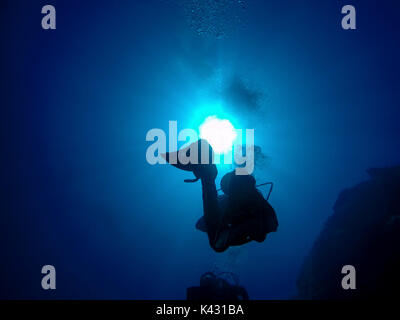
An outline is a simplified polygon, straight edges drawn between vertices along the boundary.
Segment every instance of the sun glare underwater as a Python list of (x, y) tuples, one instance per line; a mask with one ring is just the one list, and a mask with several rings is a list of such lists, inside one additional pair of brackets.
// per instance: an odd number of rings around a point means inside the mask
[(211, 116), (206, 118), (204, 122), (200, 125), (200, 138), (207, 140), (213, 148), (217, 154), (226, 153), (230, 151), (237, 136), (235, 129), (230, 121), (226, 119), (220, 119), (215, 116)]

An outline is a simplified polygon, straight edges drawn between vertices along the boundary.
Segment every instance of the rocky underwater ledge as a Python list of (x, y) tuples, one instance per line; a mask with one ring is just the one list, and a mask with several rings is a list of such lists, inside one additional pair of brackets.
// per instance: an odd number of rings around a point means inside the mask
[[(341, 192), (333, 208), (334, 213), (327, 221), (304, 262), (297, 281), (297, 299), (352, 299), (377, 298), (382, 299), (395, 298), (400, 287), (400, 166), (388, 168), (376, 168), (367, 170), (371, 179)], [(346, 275), (342, 273), (342, 268), (347, 265), (354, 266), (355, 274), (355, 289), (344, 289), (341, 282)]]

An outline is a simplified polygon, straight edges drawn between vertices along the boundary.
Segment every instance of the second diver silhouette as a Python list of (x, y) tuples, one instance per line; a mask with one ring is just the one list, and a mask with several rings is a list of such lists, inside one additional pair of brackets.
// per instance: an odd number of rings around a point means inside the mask
[(263, 242), (266, 238), (266, 234), (277, 231), (278, 223), (277, 218), (274, 210), (268, 202), (257, 189), (255, 178), (251, 175), (236, 175), (234, 171), (226, 174), (221, 180), (222, 196), (218, 196), (215, 180), (218, 173), (217, 168), (213, 161), (213, 149), (206, 140), (201, 139), (187, 147), (176, 152), (161, 154), (167, 162), (180, 169), (193, 172), (196, 178), (192, 180), (185, 180), (185, 182), (194, 182), (200, 179), (202, 185), (203, 207), (204, 216), (195, 224), (197, 229), (207, 233), (210, 245), (216, 252), (223, 252), (231, 246), (238, 246), (252, 241)]

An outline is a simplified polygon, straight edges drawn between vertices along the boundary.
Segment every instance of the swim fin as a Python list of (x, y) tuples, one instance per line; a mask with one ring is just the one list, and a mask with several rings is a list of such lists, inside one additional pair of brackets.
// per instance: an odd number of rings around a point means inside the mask
[[(189, 171), (193, 172), (196, 178), (194, 179), (186, 179), (185, 182), (196, 182), (201, 178), (210, 177), (214, 179), (217, 175), (217, 171), (216, 167), (213, 163), (214, 157), (214, 153), (212, 148), (206, 140), (201, 139), (184, 148), (175, 152), (168, 152), (161, 155), (166, 161), (175, 167), (182, 170)], [(184, 158), (188, 163), (182, 163), (181, 158)]]
[(200, 217), (195, 226), (197, 230), (204, 232), (207, 232), (207, 229), (204, 217)]

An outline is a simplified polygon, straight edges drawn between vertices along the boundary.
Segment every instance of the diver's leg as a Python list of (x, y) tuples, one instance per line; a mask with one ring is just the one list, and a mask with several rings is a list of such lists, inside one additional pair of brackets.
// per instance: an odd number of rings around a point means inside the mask
[(213, 177), (204, 177), (201, 179), (202, 187), (203, 207), (204, 215), (209, 242), (212, 248), (217, 251), (221, 251), (221, 249), (215, 247), (219, 230), (221, 226), (221, 215), (220, 208), (218, 203), (217, 192), (215, 182)]
[[(196, 180), (201, 179), (202, 186), (203, 208), (206, 229), (211, 247), (215, 250), (218, 251), (215, 247), (215, 242), (221, 225), (220, 220), (221, 215), (217, 195), (215, 180), (218, 173), (217, 169), (213, 161), (213, 150), (209, 143), (205, 140), (201, 139), (191, 145), (187, 148), (179, 151), (185, 155), (189, 152), (191, 157), (193, 156), (196, 161), (195, 163), (190, 162), (187, 164), (180, 163), (179, 161), (173, 165), (181, 169), (193, 172), (196, 178)], [(169, 152), (161, 156), (163, 156), (169, 163), (171, 158)], [(179, 160), (179, 154), (174, 156)], [(197, 154), (193, 154), (190, 152), (197, 152)]]

